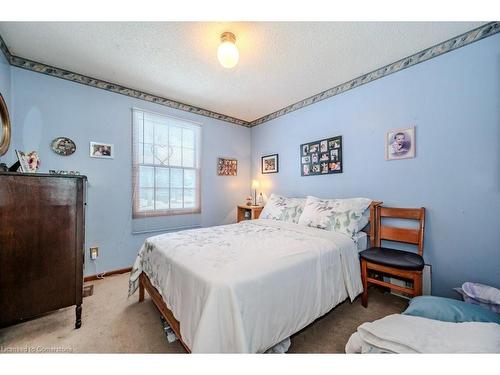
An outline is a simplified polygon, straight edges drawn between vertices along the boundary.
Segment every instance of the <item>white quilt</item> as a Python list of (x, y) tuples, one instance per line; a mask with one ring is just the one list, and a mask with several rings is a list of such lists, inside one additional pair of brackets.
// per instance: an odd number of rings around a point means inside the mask
[(153, 237), (146, 240), (139, 253), (131, 274), (129, 296), (137, 289), (137, 281), (141, 272), (145, 272), (179, 322), (182, 339), (193, 352), (225, 352), (256, 353), (264, 351), (306, 326), (344, 300), (349, 296), (352, 301), (362, 290), (359, 262), (356, 245), (347, 235), (275, 220), (252, 220), (236, 224), (176, 232)]
[(363, 323), (350, 338), (346, 346), (346, 353), (500, 353), (500, 325), (495, 323), (471, 322), (457, 323), (447, 322), (407, 315), (393, 314), (373, 322)]

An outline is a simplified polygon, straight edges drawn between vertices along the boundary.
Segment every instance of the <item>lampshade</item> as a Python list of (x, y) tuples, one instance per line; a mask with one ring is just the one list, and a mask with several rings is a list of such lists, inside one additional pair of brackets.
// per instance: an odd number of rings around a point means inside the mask
[(233, 68), (238, 63), (239, 59), (239, 53), (238, 49), (235, 44), (236, 38), (234, 34), (230, 32), (224, 32), (221, 36), (221, 43), (218, 48), (217, 55), (219, 61), (222, 66), (226, 68)]
[(252, 187), (250, 188), (254, 189), (258, 189), (260, 185), (259, 183), (260, 182), (256, 180), (252, 180)]

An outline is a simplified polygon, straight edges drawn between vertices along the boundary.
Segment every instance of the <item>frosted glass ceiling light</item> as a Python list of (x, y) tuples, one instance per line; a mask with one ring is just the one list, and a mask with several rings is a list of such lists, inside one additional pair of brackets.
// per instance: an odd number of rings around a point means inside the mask
[(226, 68), (233, 68), (238, 63), (239, 59), (239, 53), (238, 49), (235, 44), (236, 38), (234, 34), (230, 32), (224, 32), (221, 36), (221, 43), (218, 48), (217, 55), (219, 61), (222, 66)]

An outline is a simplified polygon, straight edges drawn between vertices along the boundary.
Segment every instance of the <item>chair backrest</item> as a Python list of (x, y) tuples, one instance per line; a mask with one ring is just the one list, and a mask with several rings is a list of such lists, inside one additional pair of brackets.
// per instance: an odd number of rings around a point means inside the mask
[[(386, 240), (417, 245), (418, 249), (418, 253), (421, 257), (423, 254), (425, 215), (425, 208), (395, 208), (378, 206), (376, 210), (376, 233), (376, 246), (381, 247), (381, 240)], [(407, 228), (383, 225), (382, 224), (382, 218), (393, 218), (400, 219), (415, 220), (419, 222), (418, 228)]]
[(369, 235), (370, 239), (370, 246), (375, 248), (376, 244), (376, 237), (377, 235), (376, 230), (377, 224), (376, 220), (377, 216), (377, 207), (378, 207), (384, 202), (378, 201), (372, 201), (369, 207), (370, 212), (369, 225), (369, 230), (367, 230), (365, 226), (364, 231)]

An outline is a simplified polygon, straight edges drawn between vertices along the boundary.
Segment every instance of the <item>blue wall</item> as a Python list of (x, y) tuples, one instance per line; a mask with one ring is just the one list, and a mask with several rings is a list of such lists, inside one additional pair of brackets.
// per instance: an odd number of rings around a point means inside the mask
[[(496, 35), (321, 102), (286, 115), (252, 129), (252, 176), (261, 179), (266, 194), (274, 192), (292, 196), (315, 195), (321, 197), (343, 197), (364, 196), (384, 201), (388, 205), (413, 207), (426, 206), (427, 212), (424, 258), (432, 267), (433, 294), (453, 296), (452, 288), (466, 281), (477, 281), (500, 287), (500, 248), (498, 242), (500, 221), (500, 35)], [(335, 175), (300, 177), (299, 144), (336, 135), (343, 135), (344, 173)], [(387, 129), (416, 126), (416, 158), (407, 160), (386, 161), (384, 157), (384, 136)], [(278, 174), (260, 176), (260, 156), (279, 153), (280, 169)]]
[[(13, 145), (2, 161), (10, 163), (14, 160), (13, 149), (38, 150), (42, 160), (41, 171), (52, 169), (78, 170), (89, 177), (86, 244), (100, 246), (101, 254), (96, 264), (98, 272), (130, 266), (140, 245), (149, 234), (133, 235), (131, 213), (131, 108), (138, 107), (203, 123), (202, 190), (203, 211), (200, 217), (179, 217), (166, 219), (165, 224), (173, 227), (198, 221), (204, 226), (234, 222), (236, 205), (248, 194), (250, 178), (260, 178), (265, 193), (275, 192), (288, 195), (331, 197), (368, 196), (396, 206), (425, 206), (428, 210), (424, 258), (433, 266), (433, 295), (453, 295), (451, 288), (469, 280), (500, 286), (500, 251), (497, 244), (497, 232), (500, 227), (500, 116), (500, 35), (496, 35), (261, 125), (252, 130), (59, 79), (11, 67), (0, 56), (0, 89), (9, 104), (13, 126)], [(299, 144), (339, 134), (344, 136), (344, 173), (339, 175), (300, 177)], [(387, 129), (416, 125), (417, 157), (409, 160), (384, 161), (384, 134)], [(215, 176), (216, 156), (233, 156), (239, 159), (239, 174), (235, 179)], [(50, 141), (57, 136), (68, 136), (77, 143), (77, 152), (69, 157), (58, 156), (49, 149)], [(116, 157), (112, 160), (93, 159), (88, 156), (89, 141), (115, 143)], [(260, 176), (260, 156), (279, 152), (280, 174)], [(87, 260), (85, 274), (96, 273), (95, 265)]]
[[(10, 110), (14, 126), (13, 143), (9, 152), (11, 158), (15, 148), (27, 151), (37, 150), (41, 159), (41, 172), (46, 172), (50, 169), (61, 170), (78, 170), (89, 178), (86, 242), (88, 258), (88, 246), (100, 245), (100, 256), (95, 264), (87, 259), (85, 274), (94, 274), (98, 272), (131, 266), (139, 249), (145, 238), (154, 234), (132, 235), (131, 202), (131, 108), (136, 107), (179, 117), (202, 123), (202, 213), (200, 217), (185, 215), (165, 218), (165, 226), (176, 227), (199, 223), (203, 226), (208, 226), (234, 222), (236, 215), (236, 205), (242, 202), (249, 192), (250, 170), (250, 129), (166, 107), (45, 75), (12, 67), (12, 100)], [(216, 160), (217, 156), (230, 156), (239, 159), (238, 177), (216, 177)], [(67, 157), (56, 155), (50, 148), (51, 141), (57, 136), (67, 136), (77, 143), (77, 153)], [(89, 157), (89, 141), (112, 143), (115, 147), (115, 158), (111, 160)], [(139, 225), (143, 228), (149, 225)]]

